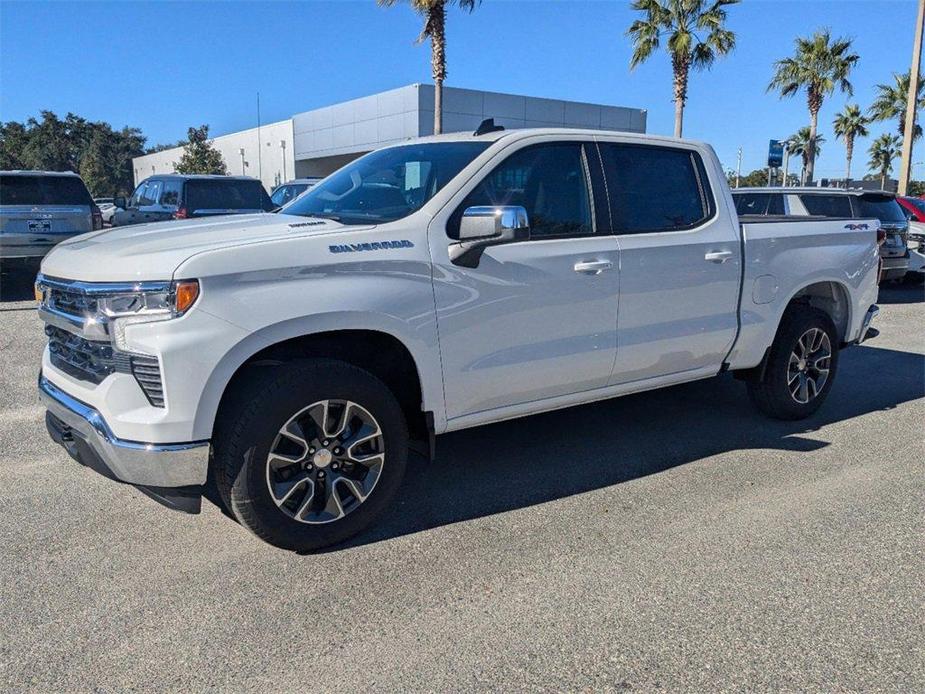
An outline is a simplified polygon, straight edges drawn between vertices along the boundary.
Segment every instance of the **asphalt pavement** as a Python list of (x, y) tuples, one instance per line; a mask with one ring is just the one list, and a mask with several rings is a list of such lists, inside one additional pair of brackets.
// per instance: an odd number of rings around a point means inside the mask
[(322, 554), (302, 556), (264, 545), (209, 502), (198, 517), (169, 511), (128, 486), (113, 483), (77, 465), (48, 439), (34, 388), (43, 341), (27, 271), (0, 277), (0, 690), (7, 692), (153, 690), (294, 691), (499, 690), (706, 691), (925, 691), (925, 295), (920, 285), (882, 289), (879, 338), (845, 352), (830, 399), (812, 419), (795, 423), (768, 421), (750, 407), (742, 384), (725, 377), (438, 437), (436, 461), (413, 460), (399, 503), (371, 533)]

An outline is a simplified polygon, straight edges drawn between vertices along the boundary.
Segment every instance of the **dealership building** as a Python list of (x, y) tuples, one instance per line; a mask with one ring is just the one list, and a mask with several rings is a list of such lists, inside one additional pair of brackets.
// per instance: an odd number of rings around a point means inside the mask
[[(426, 84), (415, 84), (293, 115), (289, 119), (234, 133), (214, 137), (213, 145), (221, 153), (230, 174), (244, 174), (261, 179), (268, 190), (293, 178), (327, 175), (355, 158), (382, 146), (433, 133), (434, 86)], [(443, 132), (471, 132), (487, 117), (506, 128), (561, 127), (600, 129), (644, 133), (646, 129), (646, 111), (641, 109), (455, 88), (443, 87)], [(182, 148), (177, 147), (135, 158), (133, 162), (135, 183), (155, 174), (174, 173), (174, 164), (181, 158)]]

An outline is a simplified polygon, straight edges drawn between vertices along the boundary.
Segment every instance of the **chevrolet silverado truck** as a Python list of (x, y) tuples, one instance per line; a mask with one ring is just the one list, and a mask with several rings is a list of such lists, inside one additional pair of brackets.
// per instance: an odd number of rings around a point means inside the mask
[(304, 552), (342, 541), (372, 523), (399, 490), (410, 450), (432, 455), (437, 434), (733, 372), (744, 381), (755, 406), (774, 418), (807, 418), (825, 401), (836, 375), (840, 348), (864, 341), (877, 310), (878, 221), (774, 217), (738, 218), (721, 164), (709, 145), (685, 140), (612, 132), (557, 129), (504, 130), (491, 126), (469, 133), (421, 138), (374, 151), (331, 175), (277, 213), (168, 222), (90, 233), (60, 244), (45, 258), (35, 286), (47, 337), (38, 384), (50, 435), (80, 462), (180, 510), (198, 512), (207, 478), (212, 478), (223, 502), (240, 523), (273, 545)]

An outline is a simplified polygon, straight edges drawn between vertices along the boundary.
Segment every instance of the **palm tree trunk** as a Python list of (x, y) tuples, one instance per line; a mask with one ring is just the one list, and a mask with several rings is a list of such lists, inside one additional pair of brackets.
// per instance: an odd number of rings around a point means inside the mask
[(846, 180), (845, 185), (846, 189), (850, 187), (851, 175), (851, 164), (853, 153), (853, 137), (849, 135), (846, 139)]
[(674, 137), (682, 137), (683, 129), (683, 118), (688, 81), (689, 64), (682, 58), (672, 57), (674, 80), (675, 118), (674, 127)]
[(440, 2), (433, 5), (430, 10), (427, 22), (431, 42), (432, 54), (432, 74), (435, 86), (434, 119), (434, 134), (442, 134), (442, 93), (443, 83), (446, 77), (446, 36), (445, 32), (446, 12), (445, 2)]
[(805, 185), (811, 185), (814, 175), (815, 145), (818, 123), (818, 108), (814, 109), (811, 108), (811, 118), (809, 140), (807, 146), (808, 152), (808, 156), (806, 168)]

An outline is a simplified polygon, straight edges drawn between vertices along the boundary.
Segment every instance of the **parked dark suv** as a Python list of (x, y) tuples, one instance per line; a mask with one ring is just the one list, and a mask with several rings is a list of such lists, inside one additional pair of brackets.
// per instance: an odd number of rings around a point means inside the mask
[(102, 228), (101, 214), (81, 178), (74, 172), (18, 171), (0, 171), (0, 256), (3, 260), (41, 258), (57, 243), (73, 236)]
[(115, 198), (116, 211), (112, 219), (113, 226), (122, 226), (170, 220), (220, 215), (268, 212), (275, 208), (259, 180), (241, 176), (198, 175), (154, 175), (141, 182), (129, 199)]
[(816, 216), (830, 218), (875, 218), (880, 220), (885, 239), (880, 248), (882, 263), (881, 280), (898, 280), (904, 277), (909, 266), (908, 234), (909, 220), (894, 194), (883, 191), (867, 191), (859, 189), (843, 189), (815, 187), (759, 188), (734, 188), (732, 192), (738, 215), (775, 215)]

